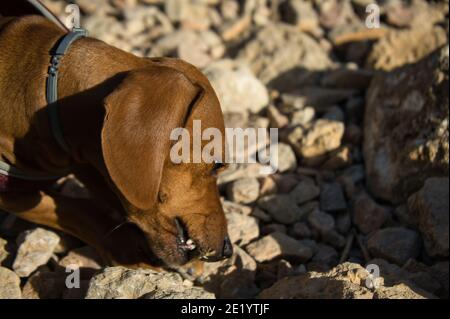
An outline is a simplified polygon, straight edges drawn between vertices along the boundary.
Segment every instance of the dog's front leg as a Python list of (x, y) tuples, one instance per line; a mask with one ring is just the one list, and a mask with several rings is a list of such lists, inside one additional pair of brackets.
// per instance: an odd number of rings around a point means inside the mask
[(11, 193), (0, 193), (0, 207), (8, 212), (15, 214), (19, 218), (66, 232), (80, 239), (86, 243), (96, 248), (105, 260), (114, 265), (123, 265), (134, 268), (140, 267), (151, 268), (157, 268), (151, 265), (150, 255), (146, 241), (141, 231), (134, 226), (126, 223), (118, 228), (122, 221), (112, 217), (111, 211), (98, 205), (92, 199), (75, 199), (56, 194), (50, 194), (41, 192), (29, 193)]

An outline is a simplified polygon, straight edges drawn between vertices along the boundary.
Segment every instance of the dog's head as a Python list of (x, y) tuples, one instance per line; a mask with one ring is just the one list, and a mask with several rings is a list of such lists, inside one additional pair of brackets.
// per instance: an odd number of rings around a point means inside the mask
[[(191, 66), (184, 65), (184, 71), (156, 62), (151, 62), (149, 67), (130, 72), (121, 83), (105, 100), (106, 115), (102, 131), (102, 149), (104, 162), (112, 185), (122, 202), (129, 220), (136, 224), (144, 233), (153, 253), (168, 265), (181, 265), (195, 256), (207, 261), (214, 261), (231, 256), (232, 247), (227, 234), (227, 226), (216, 184), (217, 173), (223, 165), (225, 138), (223, 117), (218, 99), (208, 81)], [(208, 128), (217, 128), (221, 133), (221, 139), (215, 141), (222, 151), (218, 158), (209, 157), (206, 162), (203, 157), (200, 163), (174, 163), (171, 159), (170, 153), (176, 141), (170, 139), (171, 134), (175, 128), (184, 128), (189, 132), (190, 144), (193, 144), (193, 120), (200, 120), (203, 131)], [(190, 146), (190, 159), (193, 160), (193, 150)], [(209, 142), (203, 141), (201, 147)]]

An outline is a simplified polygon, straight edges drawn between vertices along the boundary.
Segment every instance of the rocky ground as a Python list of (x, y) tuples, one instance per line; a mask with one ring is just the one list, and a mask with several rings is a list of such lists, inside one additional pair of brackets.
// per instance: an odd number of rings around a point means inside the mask
[[(236, 254), (229, 260), (206, 265), (202, 273), (196, 274), (184, 269), (177, 272), (156, 273), (148, 270), (131, 270), (120, 267), (106, 268), (94, 250), (72, 237), (21, 221), (5, 213), (0, 213), (0, 298), (363, 298), (449, 298), (449, 145), (448, 126), (449, 112), (448, 89), (449, 56), (448, 37), (448, 1), (342, 0), (190, 0), (79, 0), (83, 24), (94, 37), (141, 56), (174, 56), (187, 60), (202, 69), (210, 79), (221, 101), (227, 127), (277, 127), (280, 133), (280, 170), (272, 176), (258, 176), (258, 165), (232, 165), (218, 180)], [(379, 28), (369, 29), (364, 25), (366, 5), (378, 2), (382, 22)], [(65, 266), (75, 263), (81, 267), (81, 289), (67, 289)], [(61, 182), (61, 193), (88, 196), (74, 179)], [(63, 17), (65, 1), (45, 0), (49, 7)]]

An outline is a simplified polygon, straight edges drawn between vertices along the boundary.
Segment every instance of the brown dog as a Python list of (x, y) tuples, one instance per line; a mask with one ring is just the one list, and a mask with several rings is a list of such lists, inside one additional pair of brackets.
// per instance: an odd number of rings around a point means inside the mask
[[(59, 147), (50, 131), (46, 109), (45, 84), (50, 59), (49, 51), (64, 34), (60, 28), (43, 17), (30, 15), (14, 18), (0, 17), (0, 159), (24, 171), (63, 174), (68, 170), (76, 175), (91, 192), (93, 199), (75, 199), (67, 198), (44, 186), (0, 192), (0, 208), (26, 220), (45, 225), (70, 233), (98, 249), (111, 263), (132, 266), (155, 265), (161, 260), (167, 265), (181, 265), (196, 256), (213, 261), (232, 255), (231, 245), (228, 240), (226, 223), (216, 185), (216, 175), (220, 165), (212, 163), (186, 164), (173, 164), (168, 157), (172, 143), (168, 137), (175, 127), (184, 127), (191, 131), (194, 119), (202, 120), (202, 129), (210, 127), (219, 128), (224, 134), (224, 123), (218, 99), (207, 79), (194, 67), (180, 60), (163, 58), (151, 59), (140, 58), (91, 38), (82, 38), (73, 43), (61, 62), (58, 89), (58, 109), (64, 137), (71, 151), (67, 154)], [(188, 251), (179, 246), (180, 231), (194, 241), (196, 250)], [(176, 219), (183, 229), (177, 228)]]

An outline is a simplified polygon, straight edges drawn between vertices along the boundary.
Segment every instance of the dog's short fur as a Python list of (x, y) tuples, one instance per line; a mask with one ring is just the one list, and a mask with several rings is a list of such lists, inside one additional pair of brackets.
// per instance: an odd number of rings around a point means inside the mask
[[(145, 266), (161, 260), (169, 266), (186, 263), (190, 257), (177, 247), (174, 218), (180, 218), (192, 239), (196, 242), (198, 255), (220, 256), (227, 233), (226, 223), (216, 185), (216, 173), (213, 168), (214, 164), (174, 164), (169, 160), (170, 132), (177, 127), (185, 127), (191, 131), (194, 118), (202, 121), (202, 128), (215, 127), (224, 132), (224, 121), (218, 100), (206, 77), (193, 66), (178, 59), (159, 58), (149, 59), (140, 58), (92, 38), (83, 38), (76, 41), (61, 62), (58, 90), (60, 118), (64, 136), (70, 148), (69, 155), (60, 149), (50, 131), (46, 109), (45, 82), (50, 59), (49, 52), (64, 34), (62, 30), (41, 16), (29, 15), (15, 18), (0, 17), (0, 158), (23, 170), (60, 174), (68, 168), (90, 189), (93, 199), (71, 199), (47, 189), (33, 191), (0, 193), (0, 209), (15, 214), (20, 218), (67, 232), (95, 247), (112, 263), (133, 266)], [(125, 221), (130, 221), (112, 232), (110, 231)]]

